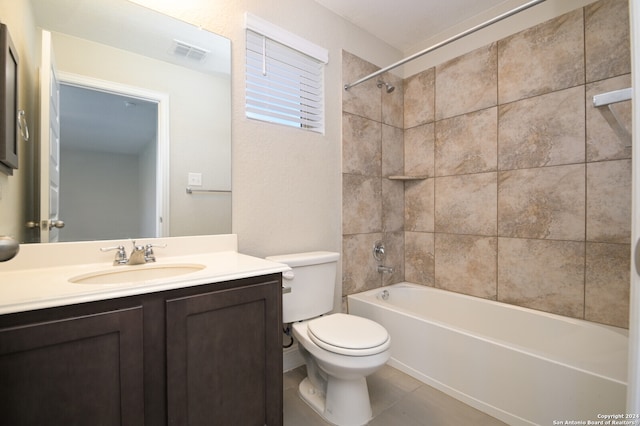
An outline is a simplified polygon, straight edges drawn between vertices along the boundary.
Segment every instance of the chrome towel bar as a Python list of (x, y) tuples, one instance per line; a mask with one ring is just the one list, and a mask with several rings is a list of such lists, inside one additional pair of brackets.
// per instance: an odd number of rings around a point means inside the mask
[(186, 189), (186, 193), (188, 194), (199, 193), (230, 193), (233, 191), (229, 190), (219, 190), (199, 189), (192, 189), (191, 187), (187, 187)]

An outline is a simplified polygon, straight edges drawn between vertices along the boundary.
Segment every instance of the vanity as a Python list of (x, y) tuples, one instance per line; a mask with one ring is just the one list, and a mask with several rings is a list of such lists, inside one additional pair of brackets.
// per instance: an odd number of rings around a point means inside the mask
[(288, 269), (285, 265), (239, 254), (236, 235), (163, 238), (141, 241), (167, 245), (156, 249), (157, 262), (140, 265), (113, 265), (114, 253), (99, 250), (115, 243), (130, 249), (131, 241), (102, 241), (25, 245), (15, 259), (0, 264), (0, 381), (2, 421), (8, 424), (33, 425), (51, 424), (152, 425), (282, 425), (282, 349), (281, 316), (282, 272)]

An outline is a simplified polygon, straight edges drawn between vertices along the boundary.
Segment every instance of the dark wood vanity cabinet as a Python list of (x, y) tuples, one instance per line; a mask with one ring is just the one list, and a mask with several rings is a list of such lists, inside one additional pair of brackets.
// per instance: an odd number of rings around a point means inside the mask
[(0, 316), (0, 424), (25, 425), (275, 425), (282, 425), (281, 278), (280, 273), (263, 276), (116, 299)]
[(143, 425), (143, 321), (142, 308), (138, 306), (99, 313), (66, 317), (38, 318), (33, 322), (0, 328), (0, 423), (8, 425), (72, 425), (76, 424), (129, 425)]

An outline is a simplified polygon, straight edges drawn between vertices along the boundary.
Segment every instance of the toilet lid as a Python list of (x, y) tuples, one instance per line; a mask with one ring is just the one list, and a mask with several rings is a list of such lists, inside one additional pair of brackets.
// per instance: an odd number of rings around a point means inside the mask
[(308, 335), (315, 344), (331, 352), (347, 355), (362, 356), (375, 354), (385, 351), (390, 345), (390, 338), (385, 328), (379, 324), (368, 319), (352, 315), (337, 313), (312, 320), (308, 322)]

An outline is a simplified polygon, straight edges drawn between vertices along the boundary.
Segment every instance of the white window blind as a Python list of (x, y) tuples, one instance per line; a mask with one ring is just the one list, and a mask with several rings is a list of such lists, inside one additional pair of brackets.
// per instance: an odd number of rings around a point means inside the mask
[(324, 129), (324, 89), (323, 84), (324, 62), (292, 48), (265, 35), (247, 28), (246, 35), (246, 113), (249, 118), (292, 126), (323, 133)]

